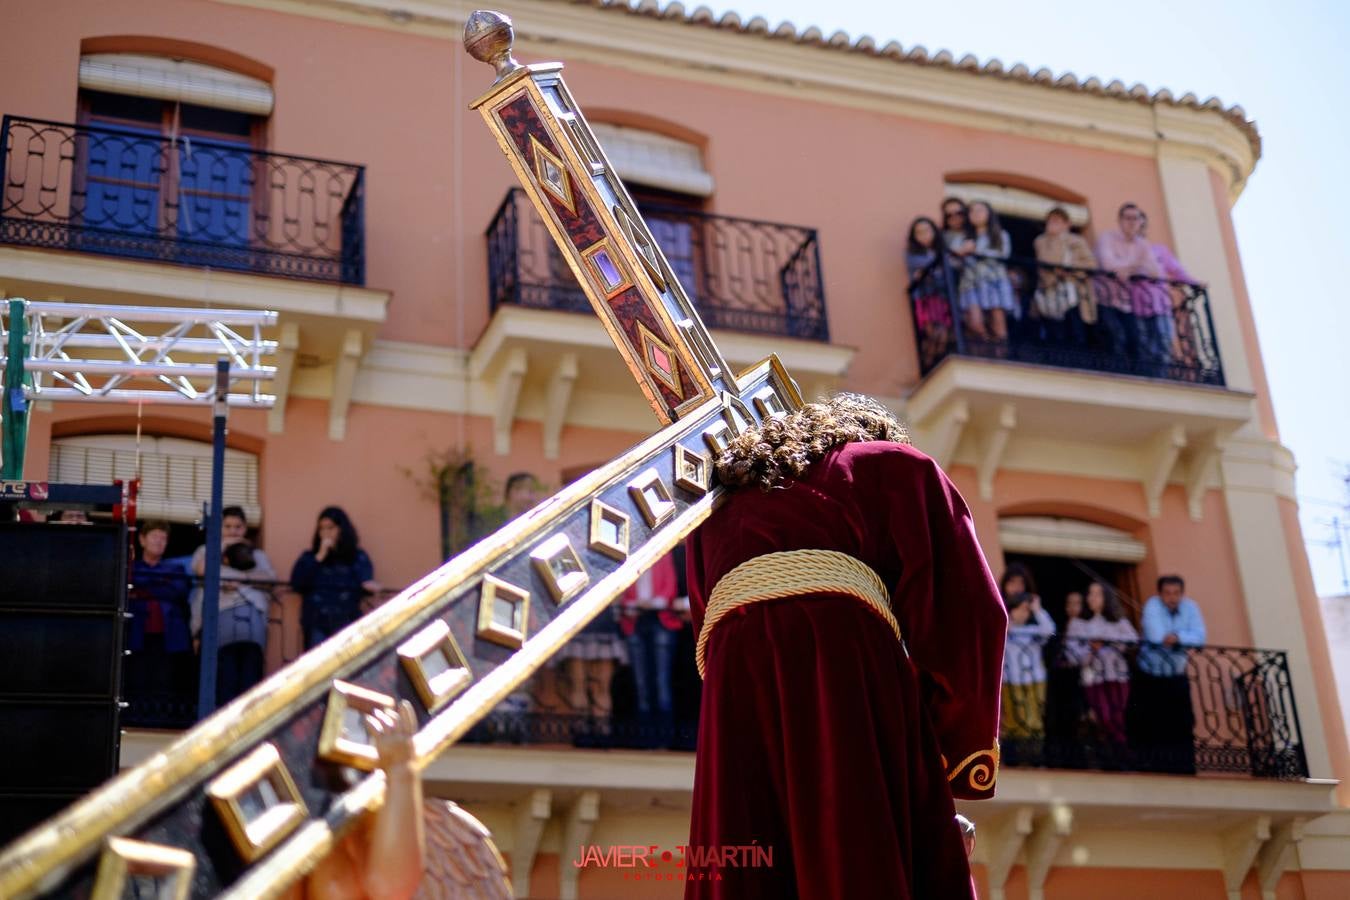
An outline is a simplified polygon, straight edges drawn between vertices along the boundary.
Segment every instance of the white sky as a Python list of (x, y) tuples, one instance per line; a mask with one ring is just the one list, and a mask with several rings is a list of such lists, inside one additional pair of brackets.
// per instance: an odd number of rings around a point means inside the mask
[[(1323, 545), (1332, 538), (1331, 517), (1350, 519), (1345, 477), (1350, 463), (1350, 295), (1341, 296), (1336, 273), (1345, 258), (1350, 229), (1350, 184), (1345, 171), (1350, 145), (1350, 3), (1333, 0), (1116, 0), (1107, 4), (1090, 0), (967, 0), (960, 2), (893, 0), (744, 0), (710, 4), (718, 15), (733, 9), (745, 19), (762, 14), (774, 28), (783, 20), (820, 27), (827, 36), (837, 29), (911, 47), (917, 45), (1014, 63), (1133, 83), (1241, 104), (1263, 134), (1264, 154), (1233, 214), (1283, 443), (1296, 454), (1304, 533), (1320, 594), (1348, 592), (1335, 551)], [(1350, 545), (1342, 550), (1350, 566)]]

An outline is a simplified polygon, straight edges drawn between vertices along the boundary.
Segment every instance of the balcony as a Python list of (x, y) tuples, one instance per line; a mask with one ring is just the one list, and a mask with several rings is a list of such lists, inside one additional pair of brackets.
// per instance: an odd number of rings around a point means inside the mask
[[(813, 229), (717, 215), (670, 207), (643, 206), (645, 219), (671, 266), (709, 328), (826, 342), (829, 338), (817, 235)], [(489, 303), (494, 313), (504, 305), (590, 313), (591, 307), (543, 223), (520, 189), (510, 190), (488, 229), (489, 267)]]
[(348, 285), (364, 284), (364, 168), (356, 165), (258, 151), (242, 145), (187, 138), (175, 139), (129, 129), (73, 125), (5, 116), (1, 140), (4, 150), (0, 171), (0, 244), (73, 251), (164, 263)]
[[(998, 259), (946, 254), (910, 281), (909, 291), (921, 372), (925, 377), (949, 356), (1016, 361), (1031, 364), (1222, 387), (1225, 383), (1206, 289), (1202, 284), (1138, 277), (1123, 281), (1110, 272), (1044, 264), (1029, 258)], [(1016, 310), (1008, 316), (1008, 336), (1001, 340), (971, 335), (965, 324), (963, 299), (981, 277), (998, 278), (1005, 274), (1012, 286)], [(1051, 318), (1045, 311), (1061, 309), (1062, 318)]]
[[(1305, 780), (1309, 775), (1284, 651), (1206, 646), (1172, 649), (1154, 645), (1071, 642), (1009, 646), (1011, 662), (1020, 671), (1041, 667), (1048, 674), (1041, 690), (1005, 691), (1001, 742), (1004, 767), (1215, 775), (1281, 780)], [(645, 722), (624, 708), (623, 692), (616, 689), (614, 718), (602, 719), (579, 713), (496, 709), (468, 734), (465, 743), (544, 745), (588, 748), (693, 750), (697, 735), (697, 696), (686, 697), (685, 714), (672, 723)], [(1178, 674), (1172, 686), (1180, 689), (1194, 723), (1185, 734), (1167, 733), (1163, 707), (1150, 674), (1170, 664)], [(1095, 706), (1096, 692), (1082, 688), (1084, 680), (1099, 684), (1112, 664), (1120, 666), (1121, 699), (1135, 692), (1136, 702), (1123, 701), (1114, 718), (1109, 708)], [(675, 688), (677, 707), (683, 694), (699, 691), (695, 684), (682, 685), (677, 676)]]
[[(1144, 278), (1121, 281), (1109, 272), (1039, 264), (1032, 260), (945, 256), (914, 276), (908, 288), (921, 378), (907, 399), (906, 413), (919, 445), (942, 464), (974, 467), (981, 500), (993, 501), (998, 471), (1011, 459), (1024, 467), (1061, 469), (1070, 457), (1079, 475), (1138, 481), (1149, 517), (1160, 516), (1163, 496), (1170, 484), (1183, 483), (1190, 515), (1199, 521), (1215, 463), (1231, 437), (1256, 417), (1253, 393), (1227, 388), (1204, 285)], [(1011, 310), (1006, 315), (1006, 334), (996, 338), (991, 315), (982, 334), (971, 333), (962, 303), (974, 284), (1005, 279), (1011, 284)], [(1045, 315), (1066, 309), (1062, 320)]]

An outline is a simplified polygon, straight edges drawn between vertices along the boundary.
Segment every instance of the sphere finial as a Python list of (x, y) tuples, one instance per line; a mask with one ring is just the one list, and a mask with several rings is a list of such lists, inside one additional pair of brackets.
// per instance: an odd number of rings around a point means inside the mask
[(477, 60), (493, 65), (499, 81), (515, 71), (524, 67), (511, 54), (514, 38), (514, 33), (511, 19), (503, 13), (487, 10), (476, 10), (467, 18), (464, 34), (464, 45), (468, 53)]

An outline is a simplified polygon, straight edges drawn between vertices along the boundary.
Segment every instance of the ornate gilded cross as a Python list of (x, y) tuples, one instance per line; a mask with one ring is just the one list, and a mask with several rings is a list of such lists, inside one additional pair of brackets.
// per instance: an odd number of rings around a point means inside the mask
[(409, 699), (417, 710), (416, 765), (423, 767), (454, 742), (710, 514), (719, 493), (712, 462), (731, 437), (763, 418), (800, 407), (798, 389), (774, 356), (734, 377), (565, 85), (559, 64), (521, 66), (511, 55), (511, 22), (500, 14), (479, 11), (466, 23), (465, 48), (497, 69), (497, 83), (472, 106), (481, 112), (664, 428), (448, 563), (198, 725), (148, 762), (123, 774), (0, 853), (0, 896), (122, 896), (130, 878), (154, 882), (164, 897), (274, 897), (315, 865), (351, 824), (383, 799), (384, 782), (359, 714)]

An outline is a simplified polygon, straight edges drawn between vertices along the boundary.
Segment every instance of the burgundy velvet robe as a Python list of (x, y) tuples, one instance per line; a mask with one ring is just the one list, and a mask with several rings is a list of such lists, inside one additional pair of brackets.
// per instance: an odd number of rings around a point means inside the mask
[(872, 566), (888, 587), (905, 648), (878, 615), (855, 598), (822, 594), (746, 604), (721, 620), (710, 636), (698, 743), (689, 857), (730, 846), (772, 847), (772, 866), (763, 865), (763, 854), (735, 854), (742, 864), (688, 869), (685, 899), (752, 900), (893, 898), (931, 900), (973, 897), (973, 887), (952, 798), (991, 798), (997, 769), (997, 735), (1006, 614), (962, 498), (935, 462), (910, 447), (887, 442), (844, 444), (828, 453), (801, 480), (767, 493), (750, 487), (735, 492), (690, 539), (688, 547), (688, 584), (695, 627), (700, 627), (710, 591), (726, 572), (755, 555), (794, 549), (829, 549), (846, 553)]

